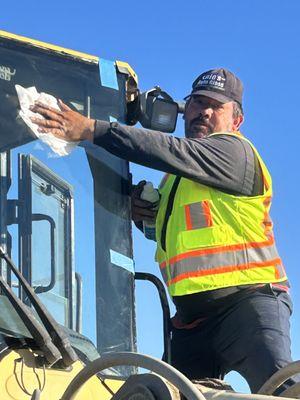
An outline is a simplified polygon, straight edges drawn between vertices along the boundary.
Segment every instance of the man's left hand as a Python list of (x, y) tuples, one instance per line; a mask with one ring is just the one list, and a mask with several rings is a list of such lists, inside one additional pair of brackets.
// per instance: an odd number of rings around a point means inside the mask
[(45, 119), (34, 117), (31, 118), (32, 122), (39, 126), (39, 132), (46, 133), (50, 133), (60, 138), (70, 141), (79, 141), (86, 140), (93, 141), (95, 122), (96, 121), (83, 116), (79, 113), (74, 111), (60, 100), (58, 102), (60, 110), (55, 109), (39, 102), (35, 103), (35, 105), (30, 108), (32, 112), (38, 113), (44, 117)]

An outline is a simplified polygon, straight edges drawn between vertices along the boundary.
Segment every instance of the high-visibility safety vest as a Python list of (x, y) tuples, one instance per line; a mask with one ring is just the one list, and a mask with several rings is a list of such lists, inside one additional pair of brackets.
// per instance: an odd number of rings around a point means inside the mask
[(159, 263), (162, 275), (171, 296), (179, 296), (234, 286), (263, 283), (275, 283), (287, 280), (285, 271), (275, 245), (271, 220), (269, 216), (272, 194), (272, 184), (271, 177), (263, 161), (254, 146), (238, 132), (225, 134), (236, 136), (249, 142), (259, 161), (262, 172), (264, 185), (263, 194), (258, 196), (239, 196), (228, 194), (216, 189), (185, 178), (167, 175), (163, 179), (159, 189), (161, 197), (156, 223), (156, 236), (157, 242), (156, 261)]

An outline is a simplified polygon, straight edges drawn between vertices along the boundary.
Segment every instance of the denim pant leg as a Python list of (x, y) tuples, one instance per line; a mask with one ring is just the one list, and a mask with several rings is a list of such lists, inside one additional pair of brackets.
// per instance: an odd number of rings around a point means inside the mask
[(184, 374), (190, 379), (213, 378), (219, 378), (220, 370), (213, 347), (213, 338), (212, 325), (210, 321), (206, 321), (195, 328), (189, 330), (172, 328), (171, 353), (172, 365)]
[[(219, 329), (215, 339), (215, 347), (218, 351), (219, 361), (223, 369), (223, 374), (233, 370), (239, 372), (247, 381), (250, 387), (252, 393), (256, 393), (265, 382), (270, 377), (278, 370), (292, 361), (290, 347), (290, 327), (289, 320), (292, 310), (292, 305), (291, 300), (288, 294), (284, 292), (274, 292), (268, 285), (266, 288), (254, 292), (231, 307), (222, 317), (218, 325)], [(276, 394), (278, 394), (298, 380), (299, 379), (295, 378), (288, 381)]]

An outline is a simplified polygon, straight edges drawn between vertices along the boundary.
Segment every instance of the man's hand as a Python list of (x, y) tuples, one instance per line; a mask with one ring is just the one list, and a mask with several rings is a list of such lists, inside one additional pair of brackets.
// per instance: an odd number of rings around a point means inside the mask
[(152, 210), (153, 204), (148, 201), (140, 199), (141, 194), (143, 190), (143, 188), (147, 181), (141, 181), (136, 185), (134, 185), (131, 195), (131, 204), (132, 216), (132, 220), (137, 223), (143, 221), (154, 222), (157, 214), (157, 210)]
[(95, 125), (95, 120), (93, 120), (83, 116), (79, 113), (74, 111), (60, 100), (59, 100), (60, 111), (39, 102), (38, 102), (29, 109), (34, 112), (38, 113), (46, 119), (31, 117), (32, 122), (39, 126), (39, 132), (48, 133), (68, 141), (77, 141), (86, 140), (93, 141)]

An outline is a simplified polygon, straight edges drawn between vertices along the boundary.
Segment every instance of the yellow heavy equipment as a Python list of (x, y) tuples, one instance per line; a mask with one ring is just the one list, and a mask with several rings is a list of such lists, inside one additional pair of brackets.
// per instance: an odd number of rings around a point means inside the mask
[[(221, 386), (210, 387), (195, 385), (170, 366), (169, 335), (169, 310), (163, 285), (156, 277), (143, 273), (135, 273), (133, 266), (130, 208), (131, 177), (128, 163), (87, 142), (79, 143), (68, 157), (59, 157), (34, 135), (22, 117), (20, 110), (21, 100), (15, 87), (32, 88), (39, 93), (46, 93), (61, 99), (71, 108), (91, 118), (134, 124), (139, 120), (143, 126), (172, 132), (175, 128), (177, 114), (183, 108), (158, 87), (140, 95), (136, 74), (127, 63), (107, 60), (0, 31), (0, 306), (0, 400), (22, 399), (63, 400), (111, 399), (116, 400), (174, 400), (180, 398), (179, 391), (189, 400), (209, 399), (213, 397), (241, 399), (248, 395), (237, 394)], [(134, 290), (136, 279), (150, 280), (158, 289), (164, 316), (164, 342), (166, 363), (137, 353)], [(262, 394), (271, 394), (273, 389), (300, 366), (295, 363), (265, 386)], [(138, 374), (139, 366), (155, 373)], [(292, 397), (299, 389), (287, 393)]]

